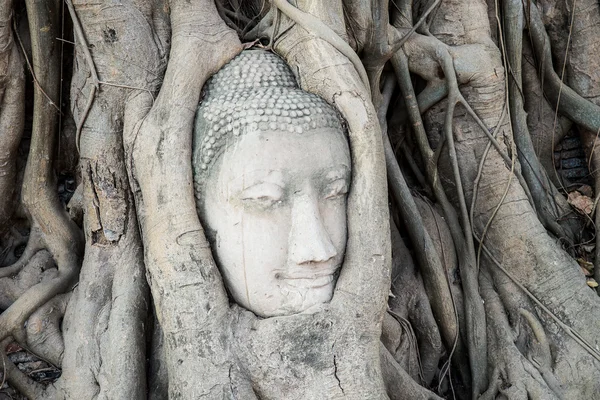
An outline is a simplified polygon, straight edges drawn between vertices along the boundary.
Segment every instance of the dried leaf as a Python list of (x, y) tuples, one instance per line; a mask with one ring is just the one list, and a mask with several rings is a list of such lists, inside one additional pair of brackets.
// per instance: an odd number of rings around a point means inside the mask
[(13, 343), (8, 344), (5, 350), (7, 355), (8, 354), (14, 353), (20, 351), (22, 351), (23, 350), (19, 344), (15, 342), (11, 342)]
[(595, 288), (599, 286), (599, 284), (592, 278), (588, 278), (587, 281), (587, 285), (592, 288)]
[(592, 213), (594, 204), (593, 200), (590, 197), (583, 195), (577, 191), (574, 191), (568, 194), (568, 203), (578, 212), (585, 215), (589, 215)]
[(588, 271), (593, 271), (594, 267), (594, 264), (582, 258), (577, 258), (577, 262), (578, 262), (580, 266)]

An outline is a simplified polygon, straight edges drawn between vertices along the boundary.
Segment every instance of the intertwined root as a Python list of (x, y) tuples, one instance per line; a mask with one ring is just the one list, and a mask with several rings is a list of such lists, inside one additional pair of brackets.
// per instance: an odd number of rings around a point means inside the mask
[[(8, 271), (12, 273), (20, 272), (18, 282), (26, 288), (0, 316), (0, 341), (6, 342), (12, 336), (26, 347), (26, 335), (23, 328), (28, 318), (42, 306), (59, 294), (68, 291), (76, 281), (78, 275), (82, 252), (81, 246), (82, 238), (78, 227), (71, 221), (59, 200), (55, 188), (53, 165), (58, 109), (60, 79), (60, 59), (55, 38), (59, 36), (58, 29), (59, 2), (53, 1), (45, 5), (28, 0), (27, 6), (32, 45), (32, 61), (35, 68), (31, 71), (35, 79), (36, 85), (34, 89), (34, 115), (30, 151), (26, 167), (22, 191), (22, 198), (29, 217), (32, 228), (31, 241), (21, 259)], [(28, 266), (35, 260), (40, 248), (46, 249), (51, 257), (47, 257), (40, 269), (47, 277), (28, 288), (27, 277), (35, 266)], [(18, 370), (11, 368), (9, 377), (12, 381), (29, 382), (25, 377), (19, 375)], [(39, 386), (29, 385), (29, 393), (42, 394)], [(10, 16), (11, 4), (2, 4), (2, 11)], [(55, 263), (57, 267), (56, 271), (45, 273), (51, 263)], [(14, 159), (17, 147), (13, 147), (10, 156)], [(5, 119), (7, 111), (3, 108), (0, 116)], [(61, 345), (57, 343), (54, 350), (60, 352)], [(56, 360), (61, 356), (55, 353), (51, 356)], [(10, 95), (10, 90), (4, 94)]]
[[(541, 192), (547, 182), (527, 143), (519, 87), (520, 37), (518, 1), (504, 1), (506, 20), (495, 22), (506, 31), (506, 56), (502, 43), (494, 44), (484, 1), (400, 2), (344, 0), (329, 3), (299, 0), (294, 8), (286, 1), (276, 1), (270, 12), (255, 1), (198, 1), (172, 3), (166, 12), (163, 2), (123, 2), (132, 22), (106, 28), (100, 15), (118, 25), (120, 17), (107, 7), (97, 16), (84, 2), (67, 2), (75, 23), (77, 45), (84, 47), (73, 85), (84, 185), (82, 201), (88, 228), (85, 271), (70, 303), (82, 307), (67, 316), (72, 342), (66, 342), (65, 389), (84, 397), (97, 391), (110, 398), (144, 397), (140, 375), (116, 364), (123, 353), (138, 366), (144, 366), (143, 331), (148, 296), (141, 275), (147, 270), (158, 317), (164, 327), (171, 391), (190, 398), (198, 390), (255, 394), (239, 368), (259, 379), (263, 359), (234, 367), (231, 350), (220, 341), (224, 328), (237, 326), (240, 354), (252, 346), (274, 347), (252, 332), (259, 330), (279, 344), (299, 345), (275, 334), (302, 326), (308, 332), (313, 327), (305, 317), (278, 329), (230, 307), (197, 218), (191, 190), (175, 197), (190, 181), (189, 147), (193, 115), (204, 80), (243, 47), (230, 28), (247, 38), (266, 33), (272, 46), (294, 67), (304, 86), (337, 105), (349, 121), (356, 170), (356, 196), (351, 199), (350, 227), (360, 247), (349, 249), (345, 269), (353, 279), (341, 279), (337, 300), (316, 317), (325, 346), (320, 356), (331, 371), (332, 393), (356, 390), (352, 367), (356, 354), (366, 355), (377, 376), (380, 366), (392, 398), (436, 398), (414, 380), (430, 381), (441, 352), (439, 339), (464, 381), (471, 383), (473, 395), (552, 398), (591, 397), (598, 382), (592, 331), (598, 330), (597, 299), (591, 295), (572, 260), (552, 240), (544, 228), (573, 239), (573, 227), (556, 220), (563, 207), (554, 205), (555, 191)], [(59, 77), (54, 47), (57, 23), (33, 1), (28, 1), (35, 82), (33, 137), (23, 188), (23, 200), (30, 216), (31, 236), (21, 260), (0, 271), (0, 306), (7, 309), (0, 317), (0, 339), (16, 339), (58, 365), (63, 349), (58, 326), (67, 296), (79, 273), (82, 254), (80, 233), (55, 196), (52, 167)], [(385, 304), (387, 222), (383, 148), (390, 188), (415, 252), (423, 281), (403, 277), (418, 287), (415, 297), (391, 302), (410, 348), (431, 346), (431, 352), (421, 352), (421, 363), (408, 361), (419, 373), (407, 374), (388, 350), (380, 347), (372, 329), (380, 324)], [(0, 230), (14, 208), (15, 152), (22, 131), (24, 86), (22, 62), (10, 29), (10, 4), (0, 7), (0, 129), (10, 133), (0, 144)], [(378, 131), (386, 132), (389, 121), (411, 121), (408, 137), (419, 151), (411, 161), (419, 180), (441, 207), (444, 216), (427, 226), (426, 209), (414, 201), (394, 153), (395, 135), (381, 143)], [(559, 109), (593, 132), (597, 110), (562, 86), (548, 62), (542, 66), (552, 96), (563, 89)], [(529, 27), (537, 58), (552, 59), (533, 3)], [(32, 398), (49, 395), (8, 364), (10, 381)], [(363, 349), (342, 316), (356, 317), (370, 342)], [(451, 266), (441, 244), (440, 224), (458, 257), (458, 267)], [(134, 77), (107, 67), (124, 58), (130, 68), (144, 70)], [(409, 111), (388, 110), (397, 86)], [(432, 311), (419, 321), (411, 307), (427, 299)], [(435, 320), (440, 333), (428, 342), (422, 337)], [(213, 358), (198, 357), (198, 335), (207, 335), (203, 349)], [(416, 96), (414, 74), (428, 82), (426, 88)], [(77, 335), (98, 338), (101, 344), (85, 347)], [(187, 384), (209, 369), (202, 388)], [(390, 59), (396, 76), (387, 76), (384, 67)], [(144, 44), (132, 50), (127, 34)], [(142, 337), (128, 349), (125, 336)], [(506, 85), (503, 65), (508, 65), (512, 82)], [(421, 19), (413, 24), (411, 15), (421, 6)], [(77, 362), (79, 351), (91, 356)], [(569, 365), (578, 365), (576, 372), (566, 373)], [(47, 2), (57, 12), (58, 0)], [(577, 107), (592, 112), (576, 115)], [(123, 256), (129, 269), (118, 264)], [(263, 19), (252, 29), (254, 17)], [(137, 237), (139, 218), (142, 236)]]

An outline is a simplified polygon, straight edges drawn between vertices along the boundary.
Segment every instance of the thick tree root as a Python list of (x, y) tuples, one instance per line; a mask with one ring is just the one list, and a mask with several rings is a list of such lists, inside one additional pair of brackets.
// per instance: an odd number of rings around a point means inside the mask
[(27, 349), (57, 367), (61, 366), (64, 349), (64, 343), (61, 325), (64, 314), (71, 295), (69, 292), (55, 297), (37, 310), (31, 315), (27, 321), (26, 332), (26, 338)]
[(36, 67), (33, 72), (37, 84), (35, 88), (33, 129), (30, 152), (25, 173), (23, 189), (23, 200), (31, 218), (31, 226), (39, 226), (43, 245), (48, 249), (58, 267), (57, 273), (52, 277), (29, 288), (0, 315), (0, 341), (12, 335), (23, 343), (26, 339), (21, 329), (27, 319), (40, 307), (57, 294), (67, 291), (76, 279), (79, 271), (81, 235), (78, 229), (65, 212), (55, 192), (52, 166), (55, 138), (55, 128), (57, 120), (56, 107), (60, 83), (59, 76), (59, 58), (56, 49), (58, 6), (57, 2), (52, 2), (47, 5), (28, 0), (27, 5), (32, 40), (33, 62)]
[[(157, 314), (165, 336), (170, 395), (185, 398), (218, 397), (231, 390), (229, 375), (232, 362), (223, 343), (219, 340), (228, 307), (228, 300), (198, 219), (192, 188), (191, 145), (192, 126), (202, 87), (207, 78), (242, 49), (236, 35), (220, 19), (213, 1), (199, 0), (185, 4), (179, 1), (171, 4), (172, 47), (160, 94), (152, 107), (152, 100), (141, 95), (126, 113), (124, 139), (127, 159), (132, 162), (128, 172), (136, 179), (131, 181), (145, 245), (145, 261)], [(160, 193), (183, 193), (177, 196), (164, 196)], [(198, 334), (207, 335), (203, 341), (197, 341)], [(212, 354), (205, 358), (198, 354)], [(152, 110), (144, 117), (150, 105)], [(199, 383), (197, 376), (205, 377)]]
[(534, 51), (538, 60), (544, 60), (540, 68), (544, 75), (544, 87), (545, 93), (551, 101), (555, 108), (579, 125), (593, 132), (600, 132), (600, 107), (582, 97), (568, 86), (564, 84), (554, 70), (552, 63), (552, 57), (550, 45), (550, 41), (546, 32), (538, 9), (534, 3), (526, 9), (530, 12), (526, 17)]
[(386, 348), (382, 344), (380, 355), (384, 377), (387, 386), (386, 388), (391, 400), (440, 400), (442, 399), (432, 392), (419, 385), (401, 368), (398, 365)]
[[(532, 328), (536, 344), (530, 344), (529, 354), (523, 354), (516, 344), (514, 330), (510, 328), (506, 313), (499, 296), (492, 287), (489, 273), (484, 275), (481, 280), (482, 293), (485, 297), (486, 311), (491, 322), (490, 327), (492, 334), (490, 338), (491, 355), (496, 373), (492, 374), (494, 380), (490, 382), (490, 387), (481, 397), (485, 399), (494, 399), (499, 393), (509, 399), (527, 398), (548, 399), (564, 399), (562, 390), (556, 378), (551, 371), (553, 367), (542, 326), (531, 312), (524, 309), (519, 309), (526, 322)], [(542, 350), (536, 352), (536, 348)]]
[(0, 139), (0, 233), (5, 232), (9, 227), (8, 222), (14, 210), (16, 197), (16, 180), (17, 168), (16, 164), (17, 150), (23, 131), (25, 116), (25, 83), (22, 59), (12, 33), (12, 1), (4, 1), (0, 6)]
[(569, 225), (560, 225), (557, 221), (569, 222), (561, 219), (560, 212), (554, 200), (558, 194), (556, 189), (543, 169), (535, 152), (527, 124), (524, 103), (522, 70), (523, 14), (523, 5), (519, 0), (504, 1), (504, 29), (506, 44), (505, 56), (509, 67), (508, 81), (509, 105), (513, 134), (517, 149), (517, 153), (524, 176), (535, 203), (537, 213), (545, 227), (558, 237), (573, 242), (575, 238), (576, 232), (571, 231)]
[[(482, 315), (483, 311), (477, 292), (475, 255), (474, 248), (470, 239), (471, 235), (464, 232), (463, 228), (471, 227), (468, 220), (461, 225), (455, 211), (439, 181), (436, 163), (437, 157), (429, 145), (417, 105), (410, 106), (416, 97), (408, 76), (408, 61), (403, 54), (398, 53), (392, 60), (398, 75), (401, 89), (407, 102), (412, 124), (415, 131), (422, 157), (426, 160), (426, 172), (428, 180), (431, 184), (437, 200), (442, 206), (452, 234), (453, 239), (458, 249), (460, 270), (463, 278), (463, 285), (465, 296), (466, 331), (468, 336), (468, 346), (472, 371), (475, 370), (480, 375), (472, 377), (474, 392), (479, 392), (485, 385), (485, 371), (474, 367), (485, 362), (485, 347), (481, 347), (485, 342), (485, 319)], [(455, 88), (453, 90), (455, 102), (458, 101)], [(463, 214), (467, 208), (463, 201)], [(450, 107), (446, 114), (452, 116)], [(451, 71), (447, 71), (455, 75), (453, 66)], [(449, 67), (447, 61), (444, 66)], [(446, 127), (450, 126), (446, 120)], [(449, 81), (448, 86), (453, 87)], [(454, 138), (449, 138), (452, 143)], [(455, 178), (457, 171), (455, 167)], [(448, 134), (445, 139), (448, 141)]]
[(0, 269), (0, 278), (6, 278), (11, 277), (19, 273), (31, 260), (40, 250), (44, 249), (44, 246), (42, 242), (42, 235), (38, 227), (32, 226), (29, 233), (29, 239), (26, 244), (24, 251), (16, 262), (11, 265), (4, 267)]
[[(424, 283), (413, 262), (409, 250), (404, 244), (394, 223), (392, 223), (392, 251), (393, 255), (392, 278), (392, 285), (391, 289), (394, 296), (389, 299), (389, 315), (394, 317), (384, 319), (384, 336), (386, 332), (386, 319), (388, 320), (387, 327), (393, 326), (392, 322), (396, 322), (398, 334), (389, 336), (386, 346), (397, 361), (408, 358), (407, 363), (411, 368), (404, 368), (415, 380), (425, 386), (429, 386), (434, 378), (442, 351), (442, 343), (439, 330), (430, 305), (431, 290), (426, 291)], [(453, 318), (452, 323), (457, 326), (455, 310), (451, 308), (451, 314), (445, 318)], [(458, 332), (455, 332), (455, 336), (447, 347), (451, 349), (458, 338)], [(414, 355), (417, 360), (416, 367), (410, 360)], [(445, 275), (446, 273), (443, 269), (439, 273), (446, 282)], [(403, 342), (409, 344), (408, 348), (402, 346)], [(452, 304), (452, 296), (449, 303)]]
[(31, 257), (17, 275), (4, 278), (0, 278), (0, 309), (7, 309), (20, 297), (29, 289), (43, 280), (48, 280), (56, 275), (56, 270), (50, 271), (51, 268), (55, 267), (52, 257), (48, 251), (41, 250)]

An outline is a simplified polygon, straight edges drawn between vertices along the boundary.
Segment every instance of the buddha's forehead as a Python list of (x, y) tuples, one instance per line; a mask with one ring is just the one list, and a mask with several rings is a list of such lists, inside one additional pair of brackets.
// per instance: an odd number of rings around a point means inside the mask
[[(194, 132), (194, 180), (197, 197), (216, 162), (228, 148), (252, 132), (279, 132), (283, 134), (303, 134), (324, 129), (336, 131), (343, 136), (344, 130), (342, 120), (335, 108), (316, 95), (304, 91), (299, 88), (289, 67), (275, 54), (262, 50), (243, 51), (210, 79), (205, 88), (205, 95), (198, 109)], [(268, 147), (263, 144), (263, 158), (267, 155)], [(291, 137), (281, 140), (291, 140)]]
[(241, 138), (233, 145), (227, 148), (218, 167), (210, 173), (218, 173), (221, 181), (241, 180), (250, 183), (256, 180), (265, 179), (285, 181), (291, 179), (312, 179), (327, 178), (327, 174), (334, 173), (344, 174), (350, 171), (350, 154), (347, 142), (343, 133), (333, 129), (317, 129), (301, 133), (273, 131), (257, 131), (251, 132)]

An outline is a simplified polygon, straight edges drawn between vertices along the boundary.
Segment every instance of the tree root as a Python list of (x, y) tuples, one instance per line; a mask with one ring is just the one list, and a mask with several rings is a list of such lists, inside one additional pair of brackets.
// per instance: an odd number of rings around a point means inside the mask
[[(583, 348), (586, 352), (600, 362), (600, 352), (596, 349), (584, 338), (575, 330), (567, 325), (559, 318), (547, 307), (539, 301), (535, 295), (534, 295), (524, 286), (507, 270), (501, 264), (492, 254), (485, 245), (481, 244), (483, 250), (488, 258), (505, 274), (509, 277), (512, 282), (516, 285), (539, 307), (569, 336)], [(474, 235), (477, 240), (479, 241), (478, 237)]]
[[(432, 307), (437, 318), (441, 325), (445, 344), (448, 348), (452, 348), (458, 339), (458, 328), (457, 315), (455, 314), (453, 298), (449, 288), (444, 267), (428, 233), (424, 228), (421, 216), (400, 169), (392, 149), (384, 126), (382, 126), (385, 156), (388, 176), (388, 185), (398, 205), (398, 210), (403, 221), (403, 227), (407, 230), (413, 246), (418, 249), (415, 254), (419, 262), (425, 283)], [(394, 227), (392, 227), (392, 238), (394, 235)]]
[[(192, 187), (191, 141), (193, 122), (202, 87), (208, 78), (241, 50), (241, 45), (234, 31), (228, 28), (220, 18), (213, 2), (208, 0), (171, 3), (172, 48), (160, 93), (153, 106), (151, 100), (140, 96), (136, 108), (125, 114), (124, 142), (131, 181), (144, 242), (145, 262), (157, 315), (165, 335), (170, 397), (196, 398), (224, 393), (231, 390), (228, 375), (232, 360), (219, 337), (228, 311), (228, 299), (198, 218)], [(198, 344), (197, 335), (206, 331), (207, 339)], [(182, 195), (162, 197), (161, 193), (182, 193)], [(153, 107), (144, 118), (148, 106)], [(198, 354), (212, 354), (203, 358)], [(184, 85), (186, 90), (179, 90), (180, 85)], [(199, 383), (197, 376), (204, 377)]]
[[(600, 85), (598, 67), (600, 60), (598, 53), (599, 48), (597, 38), (600, 33), (599, 25), (600, 19), (600, 8), (597, 2), (590, 0), (580, 0), (567, 7), (556, 7), (560, 10), (555, 17), (561, 19), (560, 29), (569, 31), (568, 38), (558, 41), (558, 46), (551, 49), (558, 59), (562, 61), (561, 79), (565, 79), (573, 90), (585, 99), (596, 106), (600, 105), (599, 91)], [(599, 134), (600, 130), (589, 129), (580, 127), (579, 131), (581, 140), (586, 153), (586, 157), (595, 192), (594, 211), (590, 216), (595, 220), (589, 222), (594, 225), (596, 247), (594, 253), (594, 277), (597, 282), (600, 277), (600, 215), (597, 211), (597, 205), (600, 198), (600, 160), (598, 148), (600, 144)], [(564, 55), (555, 53), (564, 51)]]
[[(81, 252), (81, 235), (77, 227), (69, 218), (56, 195), (52, 167), (55, 138), (55, 128), (57, 120), (56, 107), (60, 83), (59, 76), (60, 61), (57, 52), (53, 51), (56, 42), (58, 22), (52, 19), (58, 16), (59, 4), (55, 1), (44, 5), (31, 0), (26, 2), (32, 39), (34, 74), (38, 83), (34, 90), (34, 117), (30, 152), (25, 172), (23, 191), (23, 201), (29, 213), (32, 226), (39, 226), (44, 247), (48, 249), (58, 266), (58, 271), (55, 276), (31, 287), (0, 315), (0, 341), (11, 335), (22, 336), (21, 327), (33, 312), (57, 294), (68, 290), (78, 276)], [(48, 12), (47, 6), (51, 8), (55, 12)]]
[[(480, 281), (492, 334), (490, 338), (490, 360), (494, 366), (493, 378), (482, 398), (487, 399), (495, 399), (497, 394), (501, 394), (510, 399), (515, 398), (555, 399), (564, 400), (560, 386), (551, 371), (551, 365), (547, 366), (540, 365), (552, 360), (538, 361), (531, 354), (526, 358), (515, 345), (505, 312), (498, 294), (493, 290), (490, 275), (484, 272)], [(544, 351), (549, 350), (544, 344), (544, 336), (543, 329), (533, 314), (526, 310), (520, 309), (521, 314), (532, 328), (535, 337), (540, 338), (539, 344)]]
[(40, 250), (30, 257), (27, 262), (17, 275), (3, 278), (0, 278), (0, 309), (7, 309), (20, 297), (29, 289), (41, 281), (52, 278), (55, 274), (56, 270), (46, 271), (51, 268), (56, 267), (50, 254), (44, 250)]
[[(405, 182), (389, 143), (389, 139), (384, 136), (384, 141), (386, 156), (386, 162), (388, 166), (388, 177), (390, 189), (398, 205), (398, 209), (404, 222), (403, 226), (408, 232), (414, 247), (418, 249), (415, 254), (419, 263), (433, 312), (440, 324), (446, 347), (453, 348), (458, 340), (458, 318), (455, 312), (453, 298), (448, 285), (446, 272), (429, 234), (425, 229), (419, 211)], [(393, 236), (394, 227), (391, 232)]]
[[(559, 144), (568, 132), (572, 122), (563, 116), (559, 116), (559, 122), (555, 123), (556, 112), (545, 97), (540, 79), (532, 52), (531, 45), (528, 41), (524, 41), (522, 46), (523, 50), (523, 61), (522, 65), (523, 75), (523, 93), (525, 100), (525, 111), (527, 115), (527, 123), (537, 156), (547, 175), (558, 189), (565, 190), (564, 185), (555, 165), (554, 158), (555, 147)], [(563, 211), (568, 211), (571, 207), (558, 204)]]
[(561, 226), (557, 221), (561, 216), (554, 199), (558, 192), (542, 167), (535, 152), (527, 124), (524, 106), (522, 68), (523, 14), (523, 4), (518, 0), (504, 1), (504, 31), (506, 38), (506, 50), (504, 54), (508, 64), (509, 74), (507, 74), (509, 82), (508, 88), (509, 98), (508, 102), (512, 124), (513, 136), (518, 150), (517, 153), (526, 183), (532, 194), (540, 220), (546, 228), (559, 238), (564, 238), (572, 242), (575, 238), (575, 232), (571, 232), (567, 226)]
[(0, 233), (4, 233), (8, 228), (8, 223), (14, 210), (16, 195), (16, 164), (17, 152), (23, 131), (25, 116), (25, 82), (22, 58), (14, 41), (11, 28), (12, 14), (12, 1), (5, 1), (0, 7), (0, 131), (2, 135), (0, 142)]
[(272, 0), (275, 6), (288, 17), (309, 32), (326, 41), (339, 51), (351, 61), (365, 86), (367, 92), (371, 92), (370, 82), (362, 62), (356, 53), (347, 42), (340, 38), (340, 36), (320, 20), (311, 15), (300, 10), (292, 5), (286, 0)]
[(64, 349), (64, 342), (61, 328), (61, 324), (71, 293), (66, 293), (55, 297), (37, 310), (31, 315), (27, 321), (26, 330), (26, 338), (27, 350), (37, 355), (57, 367), (61, 366)]
[[(400, 336), (407, 338), (412, 346), (405, 354), (399, 354), (396, 348), (399, 344), (388, 348), (397, 360), (401, 358), (413, 355), (417, 356), (418, 375), (408, 370), (409, 374), (426, 386), (430, 385), (438, 366), (439, 359), (442, 353), (442, 343), (437, 323), (429, 299), (435, 292), (429, 288), (425, 290), (426, 286), (412, 261), (409, 251), (404, 244), (394, 223), (392, 221), (392, 250), (393, 254), (392, 289), (393, 296), (389, 300), (389, 307), (388, 314), (392, 315), (398, 322), (404, 333)], [(453, 308), (450, 316), (442, 316), (444, 321), (452, 318), (456, 335), (449, 344), (448, 349), (453, 346), (458, 337), (456, 316)]]
[(1, 268), (0, 269), (0, 278), (4, 278), (11, 277), (19, 273), (31, 260), (40, 250), (44, 249), (44, 246), (42, 242), (42, 235), (37, 226), (33, 226), (29, 233), (29, 239), (21, 256), (14, 264)]
[[(481, 368), (475, 366), (485, 364), (485, 331), (485, 319), (477, 291), (475, 254), (473, 244), (469, 245), (471, 234), (463, 231), (464, 228), (470, 228), (469, 220), (464, 220), (465, 207), (463, 194), (463, 225), (462, 229), (455, 211), (449, 201), (438, 177), (435, 155), (428, 142), (415, 99), (415, 96), (408, 70), (408, 60), (404, 54), (399, 52), (392, 59), (407, 106), (422, 156), (426, 165), (426, 174), (437, 200), (443, 208), (453, 239), (458, 250), (460, 270), (462, 276), (465, 299), (465, 312), (467, 324), (468, 346), (471, 364), (471, 369), (476, 376), (472, 377), (474, 395), (478, 395), (485, 385), (485, 371)], [(449, 106), (446, 119), (446, 141), (453, 141), (452, 133), (448, 134), (448, 129), (451, 129), (451, 112), (453, 108)], [(447, 61), (442, 63), (446, 69), (452, 68), (451, 72), (446, 70), (446, 77), (455, 76), (453, 68)], [(449, 89), (456, 102), (460, 100), (455, 82), (456, 89)], [(450, 80), (447, 86), (452, 87)], [(458, 172), (455, 167), (455, 177)]]
[(432, 392), (417, 384), (403, 369), (399, 367), (397, 363), (387, 349), (382, 344), (380, 347), (380, 357), (382, 365), (382, 369), (387, 387), (387, 392), (390, 396), (390, 400), (441, 400), (441, 398)]
[(535, 4), (531, 4), (527, 9), (529, 13), (526, 17), (534, 51), (538, 60), (541, 64), (539, 70), (543, 72), (544, 78), (544, 91), (555, 107), (562, 113), (567, 116), (577, 124), (593, 132), (600, 132), (600, 107), (582, 97), (569, 87), (563, 83), (554, 70), (552, 63), (552, 57), (549, 39), (540, 16), (539, 11)]

